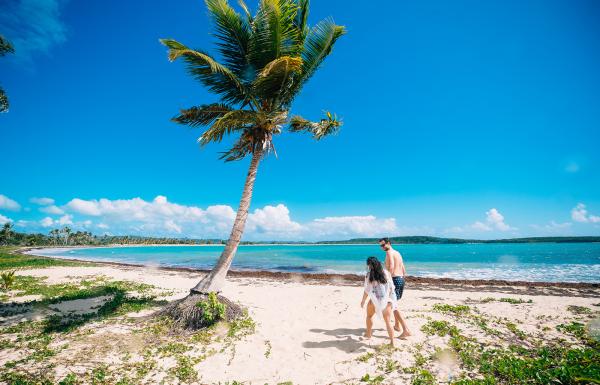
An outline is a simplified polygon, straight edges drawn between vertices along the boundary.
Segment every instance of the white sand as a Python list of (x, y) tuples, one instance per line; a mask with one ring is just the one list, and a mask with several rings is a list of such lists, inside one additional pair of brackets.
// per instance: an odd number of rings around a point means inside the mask
[[(378, 370), (373, 362), (358, 362), (356, 358), (389, 341), (382, 321), (376, 318), (374, 336), (370, 341), (363, 341), (365, 311), (359, 307), (363, 289), (358, 286), (315, 285), (298, 282), (278, 282), (254, 278), (228, 279), (223, 294), (246, 307), (258, 326), (255, 333), (237, 342), (233, 360), (229, 351), (215, 354), (195, 366), (202, 384), (223, 383), (235, 380), (253, 384), (272, 384), (288, 381), (298, 384), (355, 383), (366, 373), (374, 374)], [(469, 304), (469, 299), (496, 298), (505, 297), (531, 299), (534, 303), (517, 305), (501, 302), (478, 303), (476, 307), (483, 313), (498, 317), (505, 317), (518, 325), (519, 329), (532, 334), (540, 333), (544, 326), (550, 326), (549, 335), (556, 333), (554, 325), (574, 318), (566, 309), (568, 305), (578, 305), (596, 309), (593, 304), (600, 302), (598, 298), (589, 298), (573, 296), (529, 295), (482, 291), (477, 288), (462, 291), (434, 289), (419, 290), (415, 287), (407, 286), (400, 304), (402, 310), (407, 317), (413, 336), (407, 340), (396, 339), (396, 346), (400, 349), (392, 356), (402, 368), (413, 365), (412, 349), (424, 343), (444, 346), (443, 337), (428, 338), (419, 330), (427, 321), (426, 317), (447, 320), (449, 316), (431, 312), (432, 305), (437, 303), (456, 304)], [(147, 268), (108, 266), (89, 267), (58, 267), (18, 271), (23, 275), (46, 276), (48, 283), (68, 282), (74, 277), (92, 277), (102, 275), (118, 280), (128, 280), (148, 283), (174, 292), (170, 299), (183, 297), (202, 275), (197, 273)], [(386, 383), (404, 383), (409, 377), (400, 370), (386, 377)], [(70, 311), (77, 311), (78, 303), (62, 304)], [(122, 329), (112, 328), (110, 334), (128, 333)], [(134, 345), (141, 343), (132, 336), (126, 343)], [(80, 339), (89, 338), (88, 345), (94, 345), (94, 335)], [(450, 361), (448, 367), (450, 372), (457, 370)], [(161, 361), (165, 365), (175, 365), (166, 359)], [(0, 366), (8, 358), (0, 356)], [(90, 307), (90, 302), (82, 301), (84, 307)], [(100, 339), (102, 330), (95, 329)]]

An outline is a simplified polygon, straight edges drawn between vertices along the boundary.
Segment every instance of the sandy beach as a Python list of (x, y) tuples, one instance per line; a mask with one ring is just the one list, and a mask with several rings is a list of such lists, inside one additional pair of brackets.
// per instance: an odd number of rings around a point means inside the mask
[[(491, 346), (508, 346), (516, 343), (531, 346), (538, 342), (562, 338), (575, 345), (578, 340), (556, 327), (574, 321), (588, 324), (599, 315), (600, 289), (594, 284), (569, 287), (554, 285), (524, 286), (479, 282), (475, 285), (441, 280), (410, 281), (400, 304), (414, 335), (406, 340), (396, 339), (396, 348), (390, 350), (382, 319), (375, 319), (374, 338), (364, 341), (364, 310), (360, 308), (362, 289), (360, 280), (326, 275), (312, 277), (299, 274), (250, 273), (230, 273), (223, 295), (243, 305), (248, 311), (249, 323), (237, 334), (221, 324), (209, 332), (191, 335), (171, 332), (165, 322), (150, 316), (161, 304), (111, 317), (90, 320), (73, 330), (54, 334), (47, 347), (52, 353), (38, 358), (19, 361), (31, 354), (35, 346), (19, 343), (19, 336), (29, 333), (14, 326), (28, 320), (31, 328), (52, 314), (83, 314), (92, 312), (110, 299), (110, 295), (61, 302), (45, 308), (28, 305), (19, 308), (18, 303), (28, 303), (41, 297), (12, 292), (3, 300), (1, 321), (3, 349), (0, 354), (0, 366), (12, 373), (42, 374), (57, 381), (69, 376), (90, 380), (101, 371), (106, 383), (118, 383), (119, 379), (127, 378), (133, 383), (150, 383), (249, 384), (304, 384), (375, 383), (398, 384), (414, 382), (416, 371), (426, 368), (439, 383), (446, 383), (461, 376), (478, 374), (462, 366), (450, 346), (449, 336), (430, 328), (438, 320), (457, 326), (464, 336)], [(185, 296), (203, 273), (195, 271), (108, 264), (96, 264), (92, 266), (64, 266), (19, 270), (17, 275), (34, 277), (48, 285), (119, 281), (151, 285), (140, 289), (168, 301)]]

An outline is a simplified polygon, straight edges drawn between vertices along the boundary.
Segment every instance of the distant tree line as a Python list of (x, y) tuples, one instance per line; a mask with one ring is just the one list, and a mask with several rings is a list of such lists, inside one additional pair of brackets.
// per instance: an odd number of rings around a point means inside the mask
[(226, 242), (219, 239), (197, 239), (181, 238), (159, 237), (149, 237), (125, 235), (126, 236), (102, 235), (95, 235), (87, 231), (74, 231), (68, 226), (50, 230), (48, 234), (34, 233), (25, 233), (15, 232), (11, 223), (5, 223), (0, 231), (0, 245), (29, 246), (81, 246), (85, 245), (94, 246), (112, 245), (116, 244), (125, 245), (166, 244), (222, 244)]
[[(11, 222), (4, 224), (0, 232), (0, 245), (29, 246), (80, 246), (87, 245), (91, 246), (118, 245), (139, 245), (162, 244), (168, 245), (183, 244), (196, 245), (200, 244), (217, 245), (225, 244), (227, 240), (215, 239), (201, 239), (158, 237), (150, 237), (126, 235), (95, 235), (87, 231), (74, 231), (68, 226), (50, 230), (47, 235), (39, 233), (25, 233), (15, 232)], [(390, 237), (391, 242), (397, 244), (456, 244), (479, 243), (539, 243), (544, 242), (565, 243), (600, 242), (600, 236), (558, 237), (536, 237), (490, 240), (475, 240), (452, 238), (445, 238), (425, 236), (405, 236), (401, 237)], [(376, 244), (379, 238), (355, 238), (350, 240), (309, 242), (303, 241), (241, 241), (242, 245), (265, 244)]]

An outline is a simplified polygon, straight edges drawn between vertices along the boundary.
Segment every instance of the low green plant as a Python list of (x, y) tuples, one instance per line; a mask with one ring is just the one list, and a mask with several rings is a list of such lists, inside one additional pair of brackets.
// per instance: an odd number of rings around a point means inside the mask
[(365, 383), (374, 385), (381, 384), (384, 380), (384, 376), (380, 375), (379, 375), (375, 377), (372, 377), (368, 374), (366, 374), (362, 377), (361, 377), (360, 381)]
[(212, 325), (218, 321), (225, 318), (225, 313), (226, 309), (224, 304), (219, 301), (215, 292), (210, 292), (206, 301), (200, 301), (195, 305), (201, 309), (202, 309), (202, 323), (206, 326)]
[(16, 270), (11, 270), (13, 271), (8, 271), (0, 273), (1, 284), (4, 291), (6, 291), (10, 290), (13, 285), (15, 281), (15, 276)]
[(442, 321), (431, 320), (421, 327), (421, 331), (428, 335), (437, 335), (442, 337), (447, 335), (454, 336), (458, 335), (461, 331), (455, 326), (450, 324), (446, 321), (440, 320)]
[(567, 308), (567, 310), (577, 315), (585, 315), (592, 314), (592, 310), (589, 308), (582, 306), (573, 305), (569, 305)]
[(533, 302), (530, 298), (529, 300), (525, 300), (518, 298), (513, 298), (505, 297), (499, 299), (500, 302), (504, 302), (512, 304), (518, 304), (529, 303), (533, 303)]
[(447, 313), (455, 315), (462, 315), (467, 313), (470, 311), (470, 307), (466, 305), (461, 305), (439, 304), (439, 303), (433, 305), (433, 310), (437, 312), (443, 313)]
[(189, 357), (184, 355), (177, 356), (177, 365), (168, 371), (177, 378), (180, 382), (185, 383), (196, 381), (198, 377), (198, 374), (194, 368), (194, 360)]
[(429, 370), (425, 369), (419, 369), (413, 376), (411, 380), (411, 385), (433, 385), (437, 384), (435, 377)]

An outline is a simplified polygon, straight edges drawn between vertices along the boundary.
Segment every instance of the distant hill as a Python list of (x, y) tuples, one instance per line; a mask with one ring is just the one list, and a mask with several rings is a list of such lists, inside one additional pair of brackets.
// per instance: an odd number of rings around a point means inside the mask
[[(516, 238), (505, 239), (485, 240), (433, 237), (429, 236), (401, 236), (397, 237), (390, 237), (390, 242), (397, 244), (454, 244), (477, 243), (565, 243), (573, 243), (596, 242), (600, 242), (600, 236), (555, 237), (538, 237)], [(376, 243), (379, 238), (354, 238), (349, 240), (337, 241), (323, 241), (317, 243), (330, 244), (347, 244)]]

